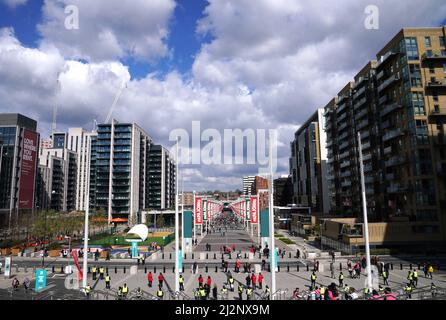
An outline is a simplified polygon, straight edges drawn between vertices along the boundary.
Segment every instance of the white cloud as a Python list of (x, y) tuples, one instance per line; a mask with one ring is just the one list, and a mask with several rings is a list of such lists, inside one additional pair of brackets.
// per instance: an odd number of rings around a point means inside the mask
[[(172, 129), (183, 128), (190, 130), (192, 121), (200, 119), (203, 129), (279, 128), (279, 174), (288, 172), (289, 143), (295, 130), (318, 108), (325, 105), (403, 26), (437, 26), (446, 14), (446, 4), (439, 0), (422, 2), (414, 0), (374, 1), (380, 9), (380, 30), (368, 30), (364, 29), (364, 8), (370, 3), (362, 0), (328, 1), (278, 0), (239, 1), (211, 0), (205, 12), (205, 17), (197, 26), (197, 32), (210, 34), (212, 40), (203, 45), (194, 62), (190, 79), (173, 71), (160, 80), (151, 74), (137, 80), (130, 80), (129, 68), (116, 58), (128, 56), (155, 59), (168, 53), (165, 39), (168, 33), (168, 22), (175, 6), (173, 1), (136, 1), (131, 7), (118, 1), (97, 0), (88, 4), (88, 8), (79, 0), (69, 2), (80, 4), (80, 31), (74, 32), (63, 29), (63, 5), (69, 3), (65, 0), (47, 0), (43, 9), (45, 20), (39, 28), (44, 38), (39, 49), (24, 48), (9, 30), (0, 34), (0, 111), (18, 111), (36, 118), (42, 131), (50, 129), (52, 107), (58, 100), (60, 107), (58, 120), (60, 129), (72, 126), (83, 126), (89, 129), (94, 119), (103, 122), (123, 78), (130, 81), (115, 110), (114, 117), (122, 121), (136, 121), (157, 141), (169, 147), (168, 136)], [(257, 166), (218, 165), (197, 167), (190, 166), (182, 168), (186, 189), (228, 189), (240, 187), (242, 175), (257, 173)], [(60, 71), (61, 91), (57, 93), (56, 78)], [(80, 62), (69, 59), (80, 57), (90, 62)], [(132, 19), (119, 19), (123, 15)]]
[(5, 3), (8, 7), (13, 8), (13, 9), (19, 6), (23, 5), (27, 3), (27, 0), (0, 0), (0, 2), (1, 2)]
[[(176, 6), (174, 0), (132, 0), (131, 4), (120, 0), (97, 0), (93, 1), (71, 0), (45, 0), (43, 8), (43, 21), (38, 28), (43, 37), (43, 43), (49, 42), (56, 45), (65, 57), (95, 61), (132, 57), (137, 59), (154, 60), (167, 55), (169, 51), (166, 42), (168, 35), (168, 24)], [(69, 5), (77, 6), (79, 13), (79, 30), (69, 30), (65, 28), (65, 8)]]

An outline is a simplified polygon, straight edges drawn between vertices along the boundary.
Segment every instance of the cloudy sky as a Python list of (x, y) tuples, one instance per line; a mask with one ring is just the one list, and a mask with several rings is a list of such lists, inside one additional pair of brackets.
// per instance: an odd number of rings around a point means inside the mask
[[(277, 175), (288, 173), (289, 144), (295, 131), (318, 107), (323, 107), (402, 27), (439, 26), (446, 23), (446, 2), (442, 0), (311, 0), (130, 0), (0, 0), (0, 112), (19, 112), (36, 119), (42, 136), (47, 137), (50, 131), (54, 104), (59, 106), (57, 130), (75, 127), (93, 128), (93, 120), (104, 122), (117, 91), (123, 81), (128, 83), (112, 116), (120, 122), (137, 122), (158, 142), (170, 148), (169, 133), (176, 128), (191, 130), (192, 120), (201, 121), (201, 129), (214, 128), (223, 133), (223, 129), (277, 129), (279, 133), (278, 162)], [(258, 172), (255, 165), (192, 165), (181, 168), (185, 190), (229, 190), (241, 187), (241, 176)], [(376, 31), (365, 28), (364, 23), (368, 16), (364, 9), (373, 4), (379, 9), (379, 27)], [(77, 7), (79, 14), (79, 29), (66, 28), (66, 21), (70, 16), (69, 4)]]

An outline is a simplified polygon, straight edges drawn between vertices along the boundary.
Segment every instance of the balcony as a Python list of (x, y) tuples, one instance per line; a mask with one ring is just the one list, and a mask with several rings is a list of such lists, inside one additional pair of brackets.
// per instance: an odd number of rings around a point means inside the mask
[(383, 70), (379, 72), (376, 77), (378, 81), (379, 80), (384, 76), (384, 70)]
[(347, 101), (343, 102), (342, 105), (341, 103), (337, 109), (337, 114), (339, 114), (345, 110), (347, 105), (346, 102)]
[(366, 178), (365, 176), (365, 180), (364, 178), (366, 184), (369, 184), (374, 183), (374, 179), (375, 180), (373, 176), (367, 176)]
[(347, 114), (345, 113), (343, 114), (337, 118), (337, 122), (338, 124), (343, 123), (341, 122), (347, 118)]
[(362, 144), (362, 150), (364, 151), (370, 149), (371, 145), (371, 143), (369, 142)]
[(352, 186), (352, 182), (350, 181), (345, 181), (341, 183), (341, 187), (350, 187)]
[(446, 87), (446, 80), (441, 81), (429, 82), (426, 87), (429, 89), (445, 89)]
[(345, 123), (343, 124), (338, 127), (338, 131), (341, 131), (345, 129), (346, 127), (347, 129), (348, 123)]
[(395, 176), (396, 177), (394, 173), (389, 173), (391, 174), (386, 174), (385, 177), (386, 180), (389, 181), (395, 180)]
[(366, 91), (366, 87), (363, 87), (357, 91), (353, 96), (354, 101), (355, 100), (365, 93)]
[(345, 132), (341, 134), (338, 138), (339, 141), (345, 140), (344, 139), (349, 137), (349, 132)]
[(390, 113), (394, 111), (402, 108), (403, 106), (399, 104), (396, 103), (385, 106), (380, 112), (380, 116), (383, 117)]
[(383, 141), (385, 142), (391, 140), (400, 136), (404, 135), (404, 133), (400, 128), (393, 130), (386, 133), (383, 137)]
[(370, 153), (367, 154), (363, 156), (363, 161), (368, 161), (372, 159), (372, 154)]
[(358, 131), (368, 126), (369, 124), (368, 120), (366, 120), (368, 119), (364, 120), (358, 123), (356, 127), (356, 131), (357, 129)]
[(367, 99), (368, 98), (364, 97), (353, 105), (354, 110), (355, 110), (361, 107), (366, 104), (367, 100)]
[(378, 91), (379, 93), (391, 85), (401, 80), (401, 78), (400, 77), (396, 75), (392, 75), (387, 79), (378, 87)]
[(340, 166), (341, 169), (347, 167), (351, 165), (351, 162), (349, 161), (345, 161), (341, 163)]
[(379, 98), (378, 102), (380, 106), (381, 105), (385, 103), (385, 101), (386, 103), (388, 99), (386, 95), (380, 98)]
[(446, 55), (441, 52), (437, 52), (430, 55), (429, 55), (426, 53), (423, 54), (421, 58), (422, 61), (439, 61), (446, 60)]
[(370, 164), (366, 165), (364, 167), (364, 172), (367, 173), (373, 171), (373, 166)]
[(401, 184), (391, 184), (387, 189), (387, 193), (391, 194), (400, 193), (404, 193), (408, 191), (409, 189), (400, 185)]
[(381, 56), (381, 58), (379, 62), (376, 67), (376, 69), (378, 69), (385, 65), (388, 61), (391, 61), (391, 59), (399, 54), (399, 52), (389, 51), (383, 56)]
[(355, 116), (355, 120), (359, 120), (364, 117), (368, 115), (368, 110), (366, 109), (364, 110), (363, 110), (356, 115)]
[(342, 150), (350, 146), (350, 143), (347, 141), (339, 145), (339, 150)]
[(390, 146), (386, 148), (385, 148), (383, 152), (384, 155), (388, 155), (388, 154), (392, 153), (392, 147)]
[(339, 155), (339, 158), (340, 160), (345, 158), (349, 156), (350, 156), (350, 151), (347, 151)]
[(389, 160), (385, 161), (385, 167), (387, 167), (398, 166), (406, 163), (407, 162), (407, 158), (403, 156), (393, 156), (395, 157), (391, 157)]
[(340, 177), (343, 178), (347, 178), (351, 176), (352, 174), (350, 170), (349, 170), (347, 171), (346, 171), (340, 174)]
[(436, 110), (432, 110), (430, 114), (429, 113), (430, 117), (441, 117), (446, 116), (446, 109), (444, 108), (443, 108)]

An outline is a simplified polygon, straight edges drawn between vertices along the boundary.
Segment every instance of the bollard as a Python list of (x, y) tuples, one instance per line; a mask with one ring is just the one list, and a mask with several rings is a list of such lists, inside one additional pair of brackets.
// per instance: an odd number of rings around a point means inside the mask
[(342, 263), (340, 263), (339, 266), (339, 270), (342, 271)]
[(393, 263), (391, 263), (390, 265), (392, 272), (394, 268), (393, 266)]
[(109, 274), (109, 267), (106, 267), (106, 274)]
[(421, 268), (421, 265), (419, 263), (418, 265), (418, 270), (422, 269)]
[(224, 254), (221, 254), (221, 259), (224, 259)]
[(208, 259), (208, 253), (206, 253), (206, 259)]
[(309, 271), (309, 265), (306, 266), (307, 271)]
[(184, 257), (185, 261), (187, 258), (187, 254), (185, 252)]
[(90, 274), (91, 272), (90, 267), (88, 267), (87, 273)]
[(205, 272), (208, 273), (208, 265), (206, 265), (205, 268)]
[(64, 269), (62, 265), (60, 268), (60, 273), (63, 274), (64, 274)]
[(299, 268), (300, 270), (299, 265), (298, 263), (297, 265), (297, 269), (296, 267), (297, 271), (298, 272), (299, 272)]
[(214, 253), (214, 260), (216, 260), (216, 253)]
[(55, 267), (53, 265), (52, 267), (52, 273), (56, 272), (55, 271)]
[(192, 259), (194, 259), (194, 253), (192, 253)]
[(144, 267), (144, 271), (146, 275), (147, 273), (147, 267)]
[(271, 272), (271, 267), (269, 263), (268, 266), (268, 272)]
[(162, 259), (164, 260), (165, 256), (164, 252), (162, 255)]
[(173, 266), (172, 271), (172, 273), (175, 273), (175, 266)]
[(291, 258), (291, 252), (289, 252), (289, 258)]
[(115, 275), (117, 272), (117, 267), (113, 268), (115, 269)]
[(166, 273), (166, 268), (167, 267), (163, 266), (163, 273)]
[(277, 266), (277, 271), (280, 272), (280, 265)]
[(229, 254), (229, 260), (233, 259), (232, 258), (232, 256), (230, 252)]
[(400, 263), (400, 270), (403, 270), (403, 265), (404, 264)]
[(219, 272), (218, 271), (218, 266), (215, 266), (215, 273)]
[(412, 264), (410, 264), (410, 270), (412, 270)]
[(245, 260), (247, 258), (247, 254), (245, 252), (244, 256)]
[(290, 268), (288, 264), (287, 266), (287, 272), (291, 271), (290, 270)]
[(154, 274), (156, 274), (156, 270), (157, 270), (155, 265), (154, 268)]
[(126, 267), (124, 265), (123, 270), (124, 275), (126, 272)]

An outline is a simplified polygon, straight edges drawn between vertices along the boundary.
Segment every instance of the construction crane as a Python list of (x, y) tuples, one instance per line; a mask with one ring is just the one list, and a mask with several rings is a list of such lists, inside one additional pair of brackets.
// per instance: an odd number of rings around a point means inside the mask
[(111, 107), (108, 114), (106, 119), (104, 123), (108, 124), (110, 121), (114, 110), (120, 97), (121, 97), (122, 93), (127, 87), (127, 82), (124, 80), (121, 85), (121, 86), (118, 91)]
[(61, 91), (61, 83), (59, 79), (60, 73), (58, 73), (57, 78), (57, 85), (56, 90), (57, 88), (56, 95), (56, 99), (55, 104), (53, 110), (53, 115), (51, 129), (51, 133), (54, 134), (57, 130), (57, 119), (58, 105), (57, 96)]

